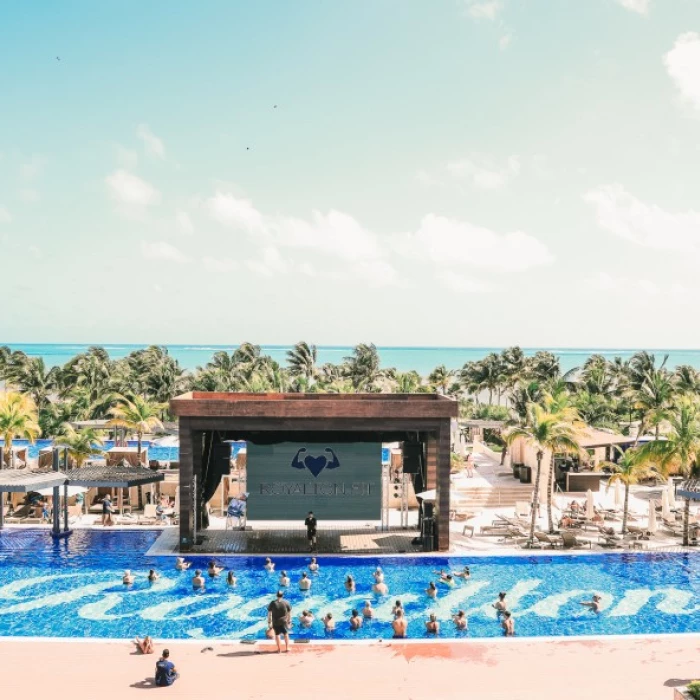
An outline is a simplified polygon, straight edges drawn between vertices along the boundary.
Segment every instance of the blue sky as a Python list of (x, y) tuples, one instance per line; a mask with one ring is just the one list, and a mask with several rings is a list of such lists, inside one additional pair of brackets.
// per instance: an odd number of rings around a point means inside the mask
[(33, 342), (289, 343), (304, 338), (324, 345), (373, 341), (384, 345), (698, 347), (700, 335), (692, 316), (700, 296), (700, 0), (356, 0), (351, 3), (300, 2), (31, 2), (4, 6), (0, 18), (0, 252), (2, 263), (0, 342)]

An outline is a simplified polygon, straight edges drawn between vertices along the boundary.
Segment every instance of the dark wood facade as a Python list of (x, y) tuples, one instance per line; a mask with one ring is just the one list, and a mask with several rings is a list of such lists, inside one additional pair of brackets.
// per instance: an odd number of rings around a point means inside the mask
[(192, 546), (197, 514), (198, 494), (194, 492), (195, 485), (201, 481), (203, 452), (206, 436), (214, 431), (226, 435), (227, 439), (247, 440), (264, 433), (268, 440), (278, 435), (281, 441), (296, 435), (312, 435), (322, 438), (326, 434), (345, 434), (350, 440), (354, 434), (360, 439), (372, 437), (378, 441), (389, 442), (416, 438), (425, 444), (427, 488), (436, 488), (436, 518), (438, 551), (449, 550), (450, 420), (458, 416), (458, 403), (445, 397), (429, 394), (388, 395), (384, 394), (258, 394), (191, 392), (170, 400), (171, 412), (179, 418), (180, 446), (180, 547), (185, 550)]

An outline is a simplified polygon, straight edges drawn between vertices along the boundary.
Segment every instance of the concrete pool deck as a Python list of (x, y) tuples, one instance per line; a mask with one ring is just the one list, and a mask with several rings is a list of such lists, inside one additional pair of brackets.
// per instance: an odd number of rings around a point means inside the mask
[[(277, 655), (271, 642), (252, 646), (211, 642), (166, 644), (182, 677), (169, 689), (159, 689), (169, 698), (232, 697), (249, 699), (279, 697), (289, 700), (332, 697), (337, 700), (361, 697), (441, 700), (471, 697), (487, 700), (586, 700), (601, 698), (608, 700), (672, 700), (674, 688), (700, 676), (700, 635), (681, 635), (668, 637), (561, 640), (510, 639), (454, 643), (394, 642), (333, 645), (292, 645), (289, 654)], [(98, 697), (104, 700), (142, 697), (145, 689), (157, 690), (152, 684), (156, 655), (135, 655), (133, 646), (125, 642), (94, 643), (87, 640), (74, 641), (0, 640), (3, 697), (25, 696), (34, 681), (42, 688), (41, 694), (59, 698)], [(212, 652), (201, 651), (208, 646), (214, 647)], [(165, 646), (158, 643), (157, 653)]]

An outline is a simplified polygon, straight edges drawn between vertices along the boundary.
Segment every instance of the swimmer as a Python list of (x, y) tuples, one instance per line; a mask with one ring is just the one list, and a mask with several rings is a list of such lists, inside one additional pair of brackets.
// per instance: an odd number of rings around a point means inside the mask
[(428, 587), (425, 591), (429, 598), (436, 598), (438, 594), (438, 592), (435, 583), (431, 581)]
[(308, 568), (312, 572), (316, 572), (319, 570), (319, 566), (317, 562), (317, 561), (316, 557), (312, 558)]
[(191, 563), (185, 561), (184, 557), (177, 557), (175, 565), (176, 570), (181, 571), (188, 570), (191, 565)]
[(397, 614), (399, 610), (403, 611), (403, 607), (401, 601), (397, 599), (392, 609), (392, 614), (395, 618)]
[(407, 633), (407, 622), (403, 614), (403, 611), (399, 611), (396, 618), (392, 623), (392, 628), (394, 633), (393, 636), (394, 639), (401, 639), (406, 637)]
[(580, 605), (588, 607), (592, 609), (594, 613), (599, 613), (600, 611), (601, 596), (596, 594), (592, 596), (592, 601), (584, 601), (580, 602)]
[(358, 630), (362, 625), (363, 620), (359, 613), (357, 609), (353, 609), (350, 619), (350, 626), (352, 630)]
[(372, 591), (380, 595), (388, 595), (389, 591), (387, 585), (383, 582), (376, 582), (372, 587)]
[(301, 578), (299, 582), (299, 589), (303, 591), (308, 591), (311, 587), (312, 582), (308, 577), (307, 573), (303, 572)]
[(138, 650), (143, 654), (150, 654), (154, 653), (153, 639), (149, 636), (145, 636), (141, 641), (137, 636), (134, 641)]
[(301, 615), (298, 617), (302, 627), (306, 628), (310, 627), (314, 620), (314, 616), (312, 612), (308, 610), (303, 610)]
[(133, 574), (132, 574), (130, 570), (125, 570), (122, 580), (123, 584), (126, 585), (132, 585), (134, 582), (135, 578)]
[(439, 634), (439, 622), (438, 622), (435, 614), (431, 613), (429, 616), (429, 620), (425, 622), (427, 632), (430, 634)]
[(230, 586), (236, 586), (237, 582), (237, 580), (233, 571), (229, 570), (227, 574), (227, 585)]
[(192, 584), (194, 589), (204, 589), (205, 585), (205, 579), (203, 578), (201, 570), (197, 569), (194, 576), (192, 580)]
[(273, 572), (275, 567), (275, 565), (269, 557), (267, 558), (266, 558), (264, 566), (265, 570), (269, 572)]
[(462, 571), (458, 572), (453, 572), (453, 576), (457, 578), (467, 579), (470, 578), (470, 570), (468, 566), (465, 566)]
[(284, 587), (288, 587), (290, 584), (290, 579), (287, 575), (287, 571), (282, 571), (279, 580), (279, 585)]
[(348, 575), (346, 578), (345, 583), (345, 589), (349, 592), (354, 592), (356, 588), (356, 585), (354, 580), (352, 576)]
[(381, 568), (381, 567), (378, 566), (373, 574), (376, 583), (380, 583), (384, 582), (384, 574)]
[(464, 611), (460, 609), (457, 614), (453, 618), (455, 626), (458, 630), (467, 630), (468, 621)]
[(447, 573), (442, 577), (440, 578), (440, 582), (449, 587), (452, 588), (456, 585), (455, 581), (451, 573)]
[(509, 611), (505, 611), (501, 625), (504, 631), (504, 636), (515, 636), (515, 623), (514, 619)]
[(148, 580), (150, 583), (154, 583), (159, 579), (159, 575), (152, 569), (150, 569), (149, 572), (148, 576)]
[(364, 619), (372, 619), (374, 616), (374, 611), (371, 605), (371, 601), (366, 599), (362, 612)]
[(207, 572), (209, 576), (213, 578), (218, 576), (224, 569), (224, 567), (221, 567), (216, 564), (215, 561), (212, 560), (208, 562), (208, 568)]
[(507, 611), (507, 604), (505, 600), (506, 596), (506, 592), (500, 592), (498, 596), (498, 600), (494, 603), (492, 605), (496, 610), (499, 615)]
[(335, 630), (335, 622), (332, 617), (332, 613), (328, 613), (323, 619), (324, 627), (327, 632), (331, 632)]

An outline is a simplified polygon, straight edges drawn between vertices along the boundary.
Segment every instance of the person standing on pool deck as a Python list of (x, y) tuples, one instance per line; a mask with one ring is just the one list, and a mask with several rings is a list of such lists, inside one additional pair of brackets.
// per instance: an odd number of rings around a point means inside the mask
[(102, 526), (109, 526), (113, 525), (112, 516), (112, 510), (111, 499), (108, 493), (102, 501)]
[(316, 547), (317, 533), (317, 520), (314, 515), (312, 511), (309, 511), (304, 523), (306, 527), (307, 531), (307, 539), (309, 543), (309, 552), (313, 551)]
[(268, 624), (273, 630), (277, 647), (277, 652), (281, 654), (280, 636), (284, 636), (285, 646), (285, 652), (288, 652), (289, 636), (289, 628), (291, 624), (291, 605), (283, 598), (284, 594), (282, 591), (278, 591), (276, 599), (271, 602), (268, 606)]

